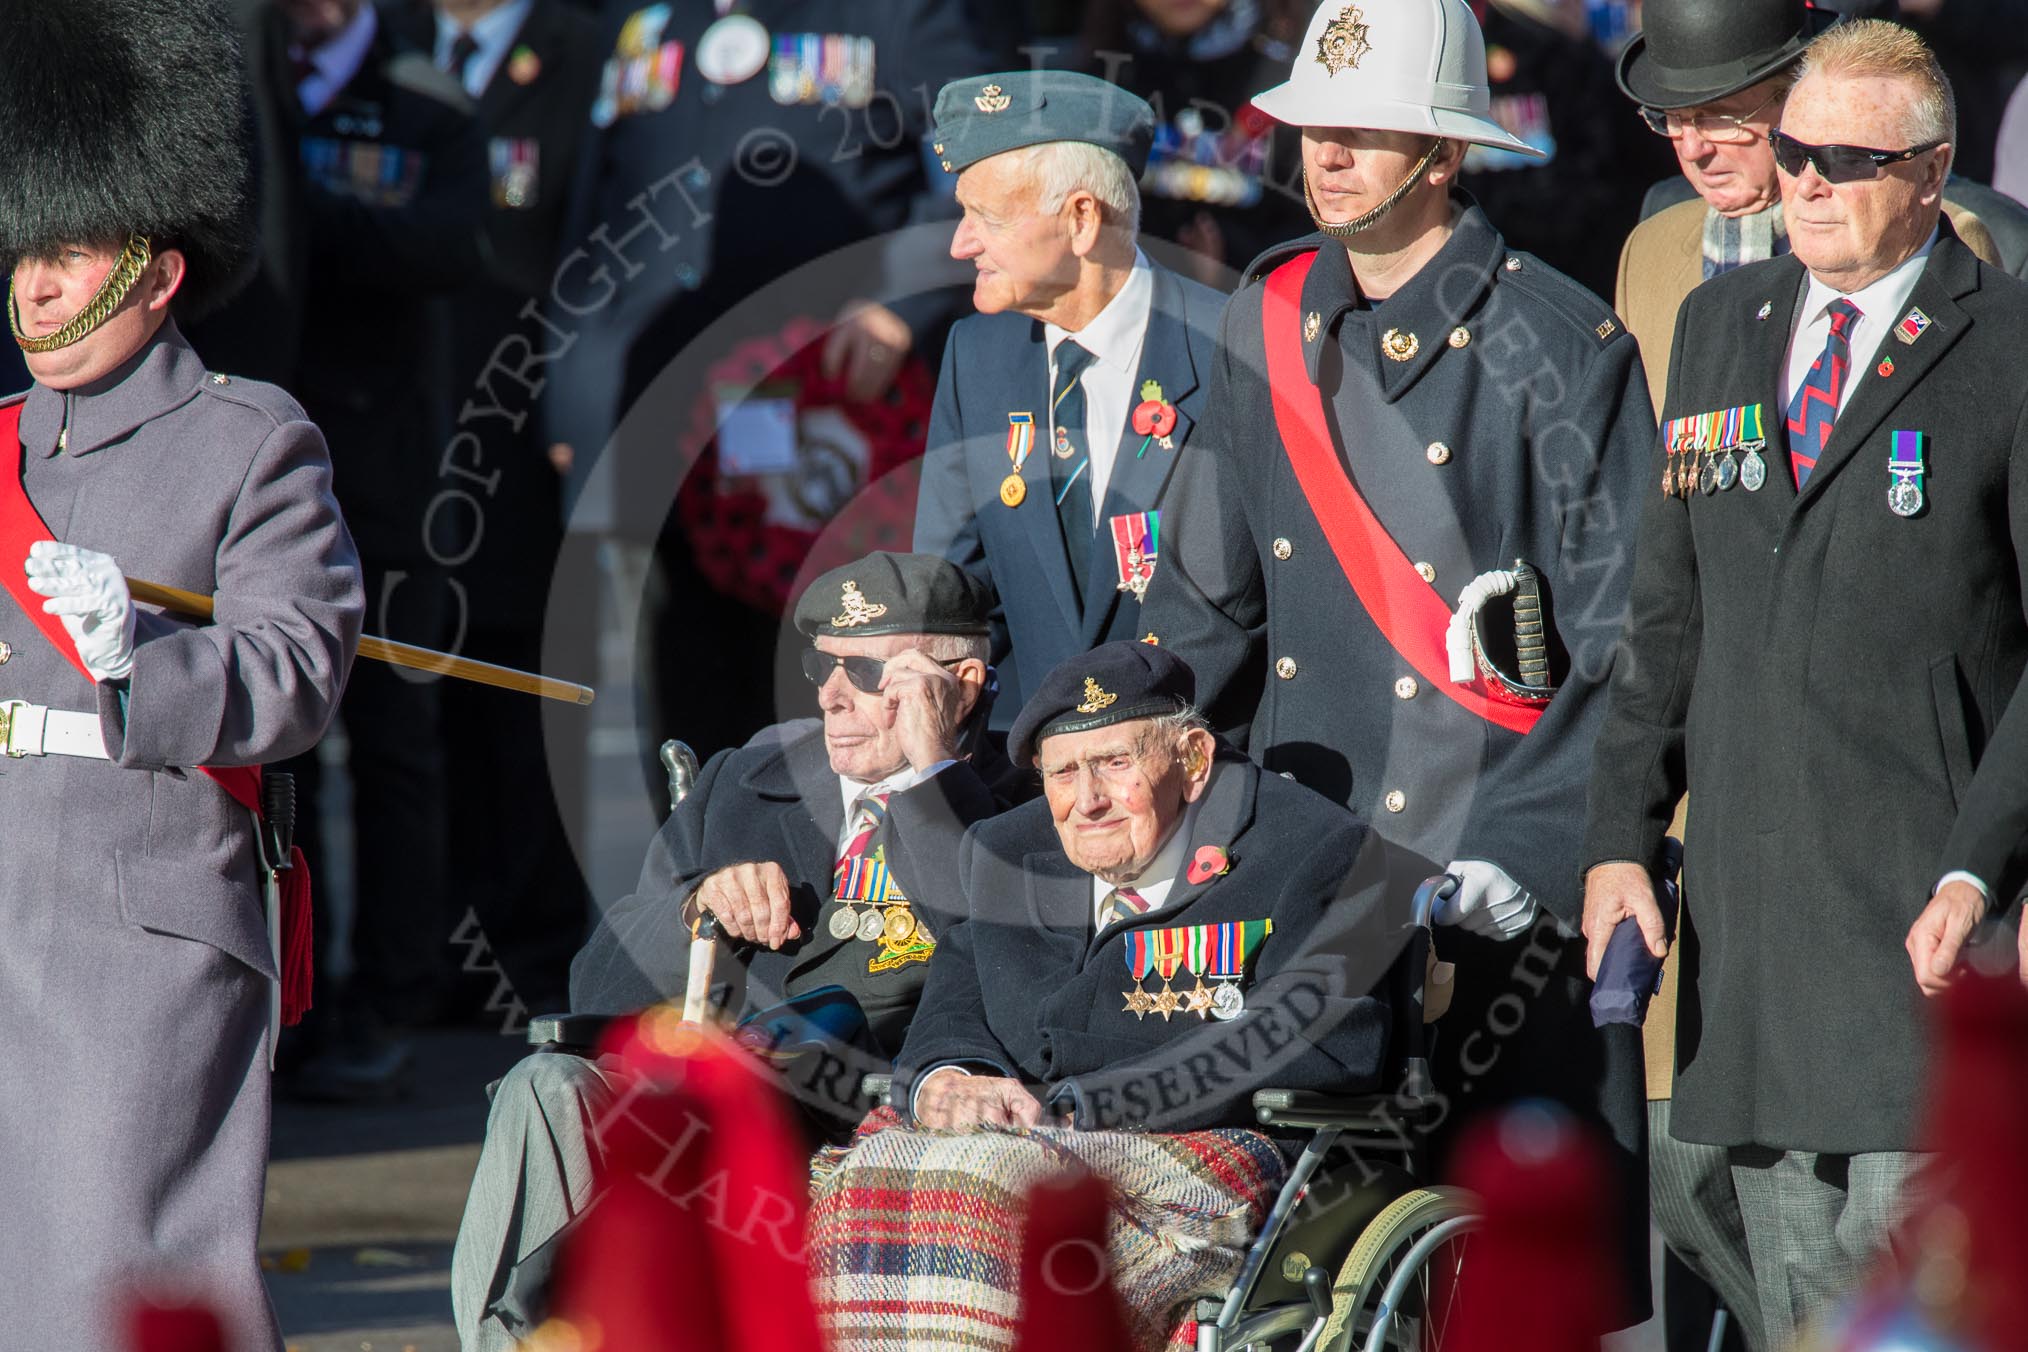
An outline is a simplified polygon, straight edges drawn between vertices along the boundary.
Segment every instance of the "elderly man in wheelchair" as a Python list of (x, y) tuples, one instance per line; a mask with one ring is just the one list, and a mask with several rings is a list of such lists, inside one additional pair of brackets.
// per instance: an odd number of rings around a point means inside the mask
[[(835, 1349), (1011, 1345), (1019, 1317), (1012, 1288), (1026, 1190), (1062, 1169), (1092, 1170), (1111, 1184), (1110, 1268), (1140, 1348), (1173, 1345), (1195, 1318), (1197, 1347), (1342, 1345), (1374, 1335), (1373, 1309), (1394, 1276), (1426, 1274), (1433, 1253), (1467, 1223), (1455, 1198), (1415, 1189), (1407, 1168), (1431, 1101), (1420, 1047), (1430, 887), (1412, 904), (1401, 855), (1340, 806), (1263, 770), (1221, 743), (1193, 710), (1190, 668), (1159, 646), (1115, 642), (1064, 663), (1045, 679), (1012, 729), (1010, 756), (1039, 770), (1045, 797), (970, 830), (958, 858), (959, 914), (945, 931), (891, 1085), (891, 1107), (870, 1116), (853, 1143), (820, 1154), (808, 1249), (819, 1310)], [(1313, 1175), (1336, 1141), (1359, 1139), (1404, 1162), (1367, 1158), (1327, 1189)], [(1429, 1310), (1395, 1282), (1395, 1304), (1419, 1321), (1406, 1345), (1425, 1346)]]
[(818, 1139), (846, 1134), (866, 1111), (861, 1078), (887, 1069), (905, 1034), (933, 954), (951, 923), (959, 842), (966, 827), (1007, 807), (1019, 777), (983, 741), (992, 680), (986, 664), (991, 593), (956, 566), (934, 556), (877, 553), (817, 578), (799, 601), (794, 622), (813, 643), (803, 657), (823, 718), (779, 724), (708, 762), (651, 846), (636, 892), (611, 906), (572, 968), (573, 1015), (535, 1021), (540, 1049), (499, 1083), (453, 1260), (453, 1304), (465, 1352), (511, 1348), (541, 1321), (558, 1241), (596, 1196), (601, 1117), (621, 1099), (612, 1066), (588, 1056), (605, 1022), (684, 995), (699, 935), (715, 927), (737, 957), (723, 1008), (742, 1017), (739, 1037), (777, 1069)]

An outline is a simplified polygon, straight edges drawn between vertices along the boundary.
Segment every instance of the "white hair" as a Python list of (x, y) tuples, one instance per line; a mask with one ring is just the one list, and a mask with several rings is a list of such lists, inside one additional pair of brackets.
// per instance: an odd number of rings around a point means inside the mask
[(1037, 194), (1036, 208), (1044, 214), (1055, 214), (1074, 191), (1089, 191), (1101, 204), (1108, 224), (1124, 230), (1131, 236), (1139, 233), (1141, 204), (1137, 183), (1123, 158), (1111, 150), (1083, 141), (1055, 141), (1026, 147), (1010, 153), (1020, 157), (1021, 166), (1030, 175)]
[(983, 662), (990, 661), (991, 646), (989, 637), (985, 635), (945, 634), (930, 634), (923, 637), (921, 650), (934, 660), (945, 661), (977, 660)]

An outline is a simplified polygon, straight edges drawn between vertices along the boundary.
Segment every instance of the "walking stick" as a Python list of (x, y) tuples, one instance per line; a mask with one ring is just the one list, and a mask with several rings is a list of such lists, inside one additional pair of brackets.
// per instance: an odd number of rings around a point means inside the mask
[[(369, 635), (361, 638), (357, 651), (359, 657), (580, 706), (591, 705), (595, 696), (593, 688)], [(213, 597), (128, 577), (128, 590), (135, 601), (153, 604), (184, 617), (203, 620), (213, 619)]]
[[(718, 925), (716, 918), (698, 906), (697, 917), (690, 927), (687, 976), (682, 1009), (682, 1022), (693, 1025), (705, 1024), (709, 1011), (709, 1000), (717, 948)], [(696, 756), (685, 743), (673, 739), (664, 743), (659, 756), (668, 774), (672, 811), (678, 807), (694, 786), (699, 770)]]

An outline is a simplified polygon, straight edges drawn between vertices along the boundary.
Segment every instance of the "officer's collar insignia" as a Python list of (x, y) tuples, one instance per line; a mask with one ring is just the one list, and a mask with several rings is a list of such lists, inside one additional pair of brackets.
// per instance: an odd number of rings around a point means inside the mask
[(1321, 329), (1321, 313), (1312, 310), (1305, 319), (1303, 327), (1304, 339), (1306, 343), (1315, 341)]
[(1004, 94), (1000, 86), (996, 84), (986, 85), (974, 100), (975, 105), (981, 113), (994, 114), (1007, 110), (1011, 103), (1011, 96)]
[(861, 626), (887, 614), (887, 605), (871, 603), (863, 596), (856, 581), (848, 580), (843, 585), (841, 603), (844, 613), (831, 618), (832, 626), (839, 628), (849, 628)]
[(1609, 339), (1616, 329), (1615, 323), (1609, 319), (1600, 323), (1596, 329), (1597, 337), (1602, 341)]
[(1084, 684), (1085, 701), (1077, 706), (1077, 712), (1087, 714), (1097, 714), (1116, 702), (1117, 696), (1102, 689), (1094, 678), (1087, 677)]
[(1317, 60), (1332, 77), (1346, 68), (1356, 69), (1361, 59), (1372, 49), (1367, 37), (1368, 29), (1359, 7), (1348, 4), (1323, 31), (1318, 40)]
[(1407, 362), (1416, 356), (1419, 351), (1419, 339), (1414, 333), (1403, 334), (1400, 330), (1389, 328), (1382, 337), (1382, 349), (1390, 359), (1399, 362)]
[(1772, 302), (1764, 302), (1756, 313), (1756, 318), (1760, 320), (1764, 321), (1770, 317), (1772, 310)]
[(1896, 338), (1905, 345), (1912, 344), (1923, 334), (1933, 321), (1921, 308), (1915, 307), (1910, 310), (1895, 327), (1894, 332)]

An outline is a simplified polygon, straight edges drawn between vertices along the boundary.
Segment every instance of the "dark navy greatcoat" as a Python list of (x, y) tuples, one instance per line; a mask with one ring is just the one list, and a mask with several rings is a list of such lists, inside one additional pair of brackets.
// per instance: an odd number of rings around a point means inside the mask
[[(1265, 764), (1349, 806), (1436, 871), (1457, 858), (1490, 860), (1535, 895), (1548, 913), (1528, 934), (1506, 943), (1440, 928), (1437, 950), (1460, 967), (1458, 996), (1442, 1026), (1435, 1071), (1463, 1121), (1472, 1109), (1517, 1095), (1549, 1095), (1603, 1116), (1621, 1147), (1630, 1196), (1645, 1197), (1643, 1084), (1637, 1029), (1591, 1029), (1578, 928), (1585, 783), (1627, 595), (1639, 498), (1647, 490), (1655, 424), (1636, 344), (1602, 301), (1532, 256), (1512, 250), (1462, 193), (1453, 233), (1437, 255), (1386, 301), (1364, 301), (1342, 244), (1314, 235), (1261, 258), (1228, 308), (1198, 453), (1179, 464), (1143, 624), (1195, 667), (1206, 711)], [(1307, 249), (1316, 253), (1299, 305), (1306, 378), (1320, 389), (1340, 462), (1387, 532), (1449, 608), (1477, 575), (1525, 560), (1539, 570), (1569, 671), (1538, 723), (1525, 736), (1479, 719), (1400, 657), (1355, 595), (1281, 443), (1265, 371), (1262, 301), (1266, 274)], [(1645, 1244), (1645, 1209), (1628, 1208), (1627, 1242)]]
[[(1378, 1091), (1389, 1068), (1389, 900), (1404, 882), (1384, 843), (1343, 809), (1230, 753), (1223, 754), (1193, 823), (1188, 859), (1212, 844), (1225, 849), (1231, 871), (1196, 884), (1179, 876), (1160, 910), (1094, 933), (1094, 877), (1072, 864), (1062, 848), (1045, 799), (1032, 802), (967, 833), (960, 863), (964, 919), (943, 939), (897, 1068), (893, 1102), (909, 1104), (916, 1080), (929, 1068), (952, 1063), (1020, 1079), (1081, 1128), (1177, 1131), (1253, 1124), (1250, 1094), (1266, 1086), (1355, 1093)], [(1243, 1012), (1229, 1023), (1191, 1013), (1137, 1016), (1126, 1007), (1128, 935), (1134, 931), (1270, 919), (1274, 927), (1248, 964)], [(1179, 971), (1171, 988), (1187, 991), (1194, 979)], [(1161, 980), (1151, 975), (1141, 988), (1155, 994)]]
[[(993, 617), (994, 660), (1002, 691), (996, 727), (1009, 726), (1035, 684), (1058, 664), (1105, 641), (1141, 638), (1141, 604), (1118, 586), (1120, 576), (1109, 524), (1113, 516), (1163, 508), (1176, 465), (1204, 451), (1191, 435), (1205, 411), (1206, 383), (1215, 358), (1222, 294), (1153, 264), (1153, 295), (1139, 369), (1131, 388), (1128, 411), (1138, 404), (1144, 381), (1157, 381), (1178, 415), (1169, 450), (1124, 425), (1092, 548), (1086, 556), (1072, 561), (1052, 502), (1048, 445), (1050, 382), (1044, 324), (1019, 314), (973, 315), (955, 324), (946, 345), (932, 416), (917, 513), (914, 549), (944, 555), (994, 586), (1000, 603)], [(1009, 414), (1030, 411), (1035, 417), (1034, 449), (1022, 470), (1027, 493), (1018, 507), (1004, 506), (999, 489), (1013, 468), (1008, 452)], [(1082, 582), (1073, 587), (1073, 564)]]
[[(901, 1042), (929, 965), (917, 961), (880, 974), (868, 970), (880, 944), (832, 938), (826, 926), (837, 908), (833, 877), (844, 810), (839, 778), (831, 769), (819, 721), (800, 720), (767, 728), (743, 747), (715, 755), (651, 844), (636, 891), (610, 906), (571, 969), (571, 1007), (578, 1012), (624, 1014), (682, 995), (686, 981), (689, 932), (681, 917), (686, 901), (706, 875), (736, 863), (770, 860), (782, 866), (791, 887), (792, 915), (802, 934), (779, 950), (741, 946), (736, 967), (744, 970), (743, 1008), (751, 1013), (818, 986), (842, 985), (859, 1000), (876, 1043), (891, 1054)], [(970, 761), (961, 761), (889, 800), (886, 822), (875, 839), (919, 919), (941, 940), (961, 910), (957, 885), (958, 848), (965, 829), (1006, 806)], [(729, 1009), (742, 1009), (742, 992), (735, 989)]]
[[(1910, 1150), (1928, 1064), (1928, 1014), (1902, 943), (1944, 873), (1963, 868), (1982, 878), (2005, 908), (2025, 883), (2022, 825), (2028, 818), (2028, 720), (2019, 691), (2028, 655), (2028, 397), (2018, 376), (2028, 341), (2028, 287), (1974, 257), (1946, 225), (1905, 307), (1930, 319), (1914, 342), (1885, 341), (1858, 380), (1802, 493), (1794, 487), (1777, 387), (1807, 276), (1793, 256), (1745, 268), (1692, 291), (1678, 316), (1667, 416), (1762, 405), (1766, 487), (1668, 499), (1648, 485), (1631, 615), (1594, 773), (1587, 860), (1651, 860), (1679, 795), (1691, 797), (1673, 1131), (1686, 1140), (1838, 1153)], [(1924, 506), (1910, 518), (1889, 510), (1894, 431), (1925, 433)], [(1659, 451), (1641, 476), (1659, 485)]]

